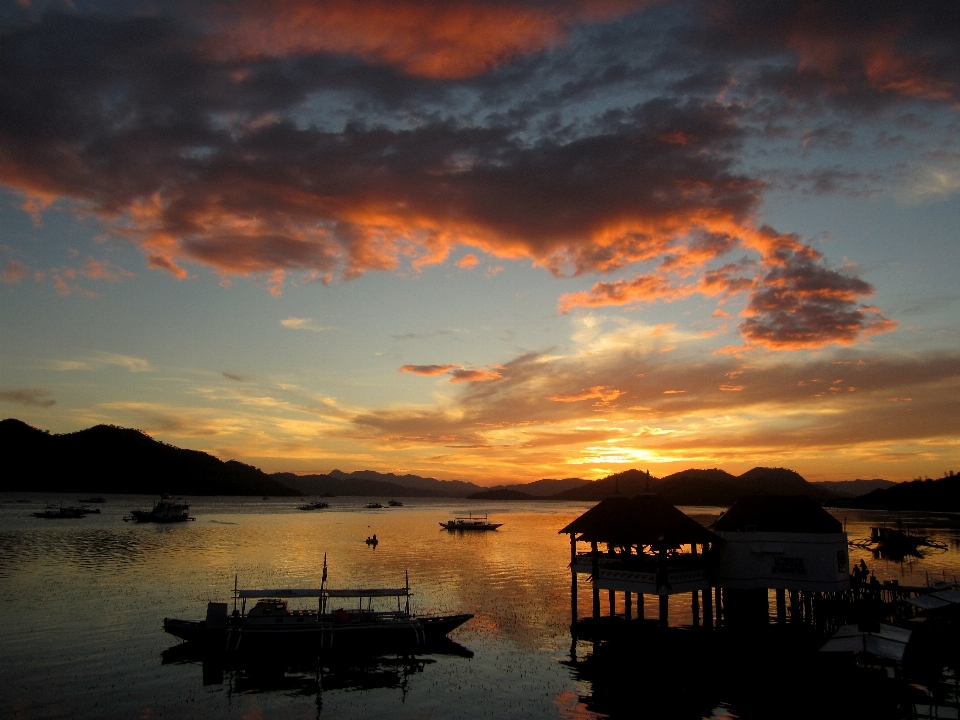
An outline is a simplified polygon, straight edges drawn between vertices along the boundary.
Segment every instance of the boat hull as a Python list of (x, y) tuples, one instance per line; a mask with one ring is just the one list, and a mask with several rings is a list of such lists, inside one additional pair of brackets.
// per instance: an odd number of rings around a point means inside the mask
[(441, 526), (450, 531), (486, 531), (495, 530), (500, 527), (502, 523), (469, 524), (444, 523), (440, 523)]
[(171, 618), (164, 618), (165, 631), (183, 640), (229, 651), (258, 651), (275, 649), (343, 652), (347, 653), (389, 650), (415, 650), (443, 640), (449, 632), (471, 619), (471, 613), (446, 616), (431, 616), (382, 622), (348, 622), (308, 620), (302, 623), (285, 622), (277, 624), (251, 623), (243, 619), (230, 618), (226, 627), (208, 627), (206, 621), (190, 621)]

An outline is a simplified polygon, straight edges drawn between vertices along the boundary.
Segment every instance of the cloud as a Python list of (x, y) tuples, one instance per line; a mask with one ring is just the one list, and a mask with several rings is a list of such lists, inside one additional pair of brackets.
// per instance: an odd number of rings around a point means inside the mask
[(475, 255), (471, 253), (468, 253), (455, 263), (457, 266), (463, 269), (469, 269), (474, 267), (479, 264), (479, 261)]
[(589, 399), (597, 399), (605, 404), (616, 399), (624, 393), (614, 388), (603, 386), (595, 386), (577, 393), (571, 394), (559, 394), (551, 396), (552, 401), (565, 403), (574, 402), (578, 402)]
[(0, 282), (14, 284), (19, 283), (21, 279), (29, 273), (28, 267), (18, 261), (10, 259), (4, 263), (2, 273), (0, 273)]
[(473, 369), (461, 369), (450, 370), (451, 380), (452, 383), (468, 382), (485, 382), (498, 379), (502, 377), (501, 373), (497, 370)]
[(399, 372), (419, 375), (424, 376), (434, 376), (446, 374), (452, 370), (457, 370), (461, 369), (461, 365), (449, 364), (444, 365), (405, 365), (399, 368)]
[(311, 318), (306, 318), (288, 317), (280, 321), (281, 325), (289, 329), (300, 330), (307, 330), (313, 332), (322, 332), (328, 328), (317, 325), (315, 321)]
[(223, 371), (222, 376), (233, 381), (242, 383), (247, 381), (247, 377)]
[(152, 371), (153, 368), (149, 361), (141, 358), (114, 353), (100, 352), (86, 359), (62, 360), (51, 360), (44, 363), (45, 368), (61, 372), (74, 371), (85, 371), (101, 369), (106, 366), (116, 366), (124, 368), (133, 373)]
[(48, 408), (56, 404), (56, 400), (51, 398), (52, 392), (46, 390), (31, 388), (23, 388), (12, 390), (0, 390), (0, 402), (16, 404), (27, 406)]

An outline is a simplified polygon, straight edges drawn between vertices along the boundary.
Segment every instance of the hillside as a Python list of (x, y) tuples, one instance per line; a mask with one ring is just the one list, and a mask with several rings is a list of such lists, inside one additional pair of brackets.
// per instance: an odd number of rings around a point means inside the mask
[(443, 497), (464, 497), (470, 494), (488, 489), (470, 482), (455, 480), (439, 480), (432, 478), (426, 478), (411, 474), (399, 475), (391, 473), (381, 473), (370, 470), (357, 471), (346, 473), (335, 469), (328, 474), (332, 478), (351, 481), (359, 480), (386, 483), (413, 490), (427, 491), (416, 496)]
[(551, 499), (569, 500), (598, 501), (618, 494), (627, 497), (632, 497), (638, 494), (654, 491), (655, 486), (658, 481), (646, 472), (634, 469), (630, 469), (584, 485), (560, 492), (552, 496)]
[(524, 494), (541, 498), (548, 498), (566, 490), (581, 487), (591, 482), (580, 478), (565, 478), (563, 479), (543, 479), (524, 484), (501, 485), (490, 488), (490, 490), (509, 490), (518, 491)]
[(885, 489), (878, 489), (848, 502), (844, 506), (871, 509), (940, 511), (945, 512), (960, 512), (960, 475), (953, 475), (936, 480), (926, 479), (900, 483)]
[(831, 481), (815, 482), (814, 485), (838, 496), (846, 498), (853, 498), (861, 496), (878, 489), (885, 489), (897, 485), (894, 482), (881, 479), (856, 479), (848, 481)]
[[(335, 470), (337, 476), (333, 473), (327, 474), (296, 475), (292, 473), (274, 473), (271, 477), (278, 482), (295, 489), (306, 495), (332, 495), (374, 497), (463, 497), (450, 495), (440, 490), (419, 489), (404, 486), (394, 482), (357, 477), (360, 473), (345, 474)], [(370, 471), (360, 471), (383, 477), (391, 477)]]
[(466, 499), (479, 500), (509, 501), (530, 500), (540, 500), (544, 498), (530, 494), (510, 488), (498, 488), (472, 494)]
[(0, 420), (0, 452), (4, 458), (6, 470), (0, 480), (0, 491), (28, 490), (73, 493), (113, 493), (203, 495), (299, 495), (297, 491), (279, 483), (255, 467), (231, 460), (224, 462), (204, 452), (182, 449), (156, 441), (139, 430), (100, 425), (69, 434), (50, 434), (14, 419)]

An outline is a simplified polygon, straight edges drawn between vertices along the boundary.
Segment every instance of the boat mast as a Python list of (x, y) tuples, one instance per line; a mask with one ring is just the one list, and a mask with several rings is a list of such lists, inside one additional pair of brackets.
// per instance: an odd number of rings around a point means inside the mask
[(409, 580), (408, 569), (405, 569), (405, 573), (406, 603), (406, 613), (409, 617), (410, 612), (409, 599)]
[(238, 574), (235, 574), (234, 602), (234, 606), (233, 609), (235, 615), (237, 610), (238, 586)]
[(322, 615), (324, 611), (325, 599), (324, 594), (325, 582), (327, 578), (327, 554), (325, 551), (324, 556), (321, 580), (321, 588), (320, 596), (318, 599), (318, 615)]

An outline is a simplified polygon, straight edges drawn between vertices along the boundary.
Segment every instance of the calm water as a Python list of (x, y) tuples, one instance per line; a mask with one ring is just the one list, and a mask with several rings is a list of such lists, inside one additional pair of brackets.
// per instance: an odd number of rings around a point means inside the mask
[[(364, 498), (333, 498), (329, 510), (300, 512), (294, 500), (193, 499), (191, 512), (198, 520), (175, 526), (135, 525), (121, 520), (132, 508), (151, 506), (153, 497), (109, 496), (102, 513), (79, 520), (39, 520), (29, 515), (49, 502), (71, 504), (76, 498), (19, 493), (0, 495), (0, 697), (0, 716), (8, 718), (317, 718), (365, 718), (388, 714), (392, 718), (522, 717), (597, 718), (588, 708), (592, 688), (563, 663), (570, 656), (568, 538), (556, 532), (593, 503), (475, 503), (421, 499), (404, 500), (406, 507), (367, 511)], [(162, 617), (202, 618), (208, 600), (228, 601), (236, 573), (242, 587), (317, 586), (324, 553), (328, 554), (331, 586), (401, 585), (408, 569), (416, 613), (471, 612), (477, 616), (450, 636), (473, 656), (433, 655), (414, 665), (384, 663), (348, 674), (321, 678), (319, 694), (315, 669), (287, 669), (265, 679), (237, 671), (205, 678), (200, 662), (161, 663), (161, 653), (178, 642), (161, 630)], [(899, 579), (902, 584), (924, 584), (929, 576), (960, 576), (960, 530), (943, 527), (927, 531), (950, 549), (901, 563), (875, 558), (867, 551), (851, 550), (853, 562), (863, 557), (880, 579)], [(504, 525), (498, 532), (467, 535), (446, 533), (437, 523), (463, 511), (486, 512)], [(851, 538), (866, 537), (872, 524), (896, 522), (893, 514), (837, 511)], [(689, 598), (671, 597), (671, 624), (690, 623)], [(940, 524), (937, 519), (903, 513), (905, 524)], [(716, 508), (686, 508), (703, 521), (720, 513)], [(589, 587), (582, 582), (580, 615), (589, 614)], [(381, 542), (374, 551), (362, 541), (374, 532)], [(714, 716), (735, 716), (735, 711), (720, 705)], [(11, 502), (29, 497), (31, 504)]]

